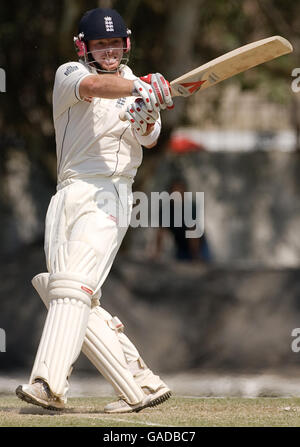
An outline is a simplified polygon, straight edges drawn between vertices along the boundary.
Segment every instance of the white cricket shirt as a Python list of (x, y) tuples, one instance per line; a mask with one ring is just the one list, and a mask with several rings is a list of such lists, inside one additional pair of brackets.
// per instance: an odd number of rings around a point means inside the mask
[[(98, 175), (111, 176), (125, 176), (133, 179), (142, 161), (142, 147), (136, 138), (128, 121), (123, 122), (119, 118), (119, 113), (124, 106), (133, 102), (136, 98), (132, 97), (113, 99), (93, 98), (91, 103), (81, 100), (79, 94), (79, 85), (84, 78), (95, 73), (80, 62), (69, 62), (60, 66), (56, 73), (53, 94), (53, 115), (56, 138), (57, 166), (58, 174), (58, 183), (71, 179), (94, 177)], [(127, 79), (136, 79), (129, 67), (124, 66), (121, 72), (122, 76)]]

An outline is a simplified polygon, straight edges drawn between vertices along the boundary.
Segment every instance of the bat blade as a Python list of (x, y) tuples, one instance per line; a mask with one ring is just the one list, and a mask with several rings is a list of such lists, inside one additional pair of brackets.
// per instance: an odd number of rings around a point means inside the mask
[(280, 36), (273, 36), (246, 45), (229, 52), (179, 77), (170, 83), (172, 96), (182, 96), (187, 97), (199, 91), (210, 87), (220, 82), (245, 71), (251, 68), (292, 52), (293, 48), (289, 41)]

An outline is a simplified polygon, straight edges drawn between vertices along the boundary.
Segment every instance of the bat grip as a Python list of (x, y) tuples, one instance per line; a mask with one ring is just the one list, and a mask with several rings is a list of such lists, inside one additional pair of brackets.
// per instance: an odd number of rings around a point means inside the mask
[(119, 115), (119, 119), (122, 121), (126, 121), (125, 112), (126, 114), (126, 109), (124, 109), (120, 111)]

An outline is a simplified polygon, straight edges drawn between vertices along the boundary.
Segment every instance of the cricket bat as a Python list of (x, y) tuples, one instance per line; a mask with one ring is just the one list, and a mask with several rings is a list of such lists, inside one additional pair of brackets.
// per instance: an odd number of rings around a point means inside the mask
[(280, 36), (273, 36), (243, 46), (227, 53), (177, 78), (170, 83), (172, 97), (177, 96), (182, 96), (187, 97), (199, 91), (215, 85), (222, 81), (227, 79), (254, 67), (289, 53), (293, 51), (293, 48), (289, 41)]
[[(218, 83), (254, 67), (284, 55), (292, 52), (293, 48), (290, 42), (286, 39), (280, 36), (273, 36), (243, 46), (227, 53), (205, 64), (190, 71), (170, 82), (171, 93), (172, 97), (180, 96), (187, 97), (201, 90), (201, 91), (218, 84)], [(125, 120), (124, 111), (120, 113), (120, 120)]]

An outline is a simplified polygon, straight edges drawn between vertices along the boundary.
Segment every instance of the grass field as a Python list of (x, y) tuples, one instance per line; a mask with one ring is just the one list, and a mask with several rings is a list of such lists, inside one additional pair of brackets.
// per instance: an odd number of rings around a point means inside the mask
[(112, 399), (106, 398), (71, 398), (68, 403), (68, 407), (65, 411), (57, 413), (21, 402), (16, 396), (0, 395), (0, 427), (7, 427), (180, 427), (300, 427), (300, 398), (256, 398), (252, 399), (246, 398), (198, 398), (174, 397), (158, 407), (146, 409), (138, 413), (108, 415), (103, 412), (103, 406)]

